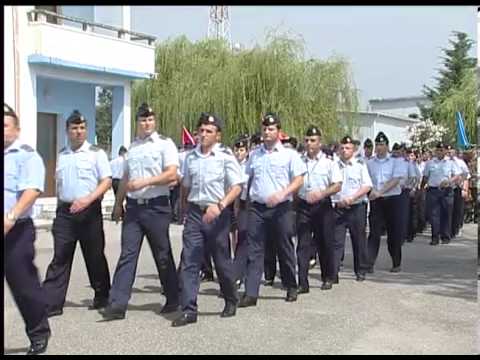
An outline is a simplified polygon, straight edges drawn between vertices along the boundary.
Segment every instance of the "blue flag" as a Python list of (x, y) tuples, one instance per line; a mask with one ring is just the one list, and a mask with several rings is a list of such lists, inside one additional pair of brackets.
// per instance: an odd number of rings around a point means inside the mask
[(457, 140), (457, 146), (463, 149), (464, 150), (470, 147), (471, 146), (468, 139), (465, 128), (463, 118), (460, 112), (456, 111), (456, 120)]

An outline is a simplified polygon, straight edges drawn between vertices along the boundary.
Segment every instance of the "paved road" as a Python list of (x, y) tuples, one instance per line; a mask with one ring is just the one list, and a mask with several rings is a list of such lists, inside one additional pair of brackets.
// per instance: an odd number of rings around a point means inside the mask
[[(217, 297), (218, 283), (202, 283), (199, 299), (199, 322), (183, 328), (171, 328), (172, 316), (161, 316), (159, 311), (165, 300), (159, 292), (159, 284), (150, 250), (145, 241), (143, 246), (132, 297), (126, 319), (122, 321), (102, 322), (101, 314), (87, 309), (93, 295), (89, 287), (84, 262), (78, 247), (63, 316), (49, 319), (53, 333), (47, 354), (468, 354), (479, 353), (477, 339), (478, 326), (477, 283), (477, 231), (475, 225), (465, 225), (463, 237), (450, 244), (433, 247), (428, 245), (429, 239), (423, 236), (403, 248), (403, 272), (396, 274), (389, 273), (390, 263), (384, 238), (375, 272), (363, 283), (356, 282), (352, 273), (351, 246), (347, 248), (344, 271), (340, 275), (340, 283), (330, 291), (320, 291), (319, 269), (315, 268), (311, 274), (311, 294), (301, 295), (296, 303), (286, 303), (278, 281), (273, 289), (262, 287), (260, 300), (256, 308), (238, 309), (236, 318), (223, 319), (219, 317), (224, 302)], [(24, 326), (5, 281), (5, 304), (4, 347), (7, 354), (25, 353), (28, 341), (24, 333)], [(53, 253), (51, 233), (41, 230), (38, 234), (36, 262), (42, 279)], [(112, 274), (120, 251), (120, 226), (106, 220), (107, 245), (106, 252)], [(181, 245), (181, 226), (171, 225), (171, 236), (177, 263)]]

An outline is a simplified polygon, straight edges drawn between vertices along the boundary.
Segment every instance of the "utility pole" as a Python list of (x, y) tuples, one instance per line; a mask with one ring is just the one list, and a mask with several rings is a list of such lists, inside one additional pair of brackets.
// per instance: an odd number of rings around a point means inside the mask
[(209, 13), (209, 17), (208, 32), (207, 37), (210, 39), (224, 39), (228, 44), (231, 49), (232, 43), (230, 27), (230, 13), (229, 6), (210, 6)]

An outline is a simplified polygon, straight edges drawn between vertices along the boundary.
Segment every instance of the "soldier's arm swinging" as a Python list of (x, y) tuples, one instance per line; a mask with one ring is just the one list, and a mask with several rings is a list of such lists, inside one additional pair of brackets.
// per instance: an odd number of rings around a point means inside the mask
[[(38, 189), (27, 189), (23, 191), (21, 196), (13, 207), (11, 208), (10, 213), (13, 213), (16, 218), (20, 217), (24, 212), (26, 210), (30, 208), (41, 193)], [(4, 235), (6, 235), (14, 225), (14, 222), (6, 219), (6, 214), (4, 214)]]
[(118, 222), (121, 218), (123, 211), (123, 205), (125, 198), (127, 190), (128, 176), (128, 170), (126, 170), (119, 184), (119, 185), (115, 199), (115, 201), (112, 216), (112, 220), (116, 222)]

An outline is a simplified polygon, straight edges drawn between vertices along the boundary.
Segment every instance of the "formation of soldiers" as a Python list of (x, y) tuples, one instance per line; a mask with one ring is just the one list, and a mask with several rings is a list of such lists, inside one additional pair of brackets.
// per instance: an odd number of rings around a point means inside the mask
[[(402, 243), (413, 241), (416, 234), (424, 230), (427, 219), (431, 226), (431, 245), (448, 244), (461, 230), (463, 205), (469, 191), (469, 169), (452, 148), (438, 143), (432, 156), (426, 151), (422, 154), (395, 143), (390, 154), (388, 137), (380, 131), (373, 141), (366, 139), (362, 155), (357, 141), (346, 135), (334, 146), (322, 145), (322, 130), (314, 125), (307, 127), (301, 147), (293, 138), (281, 140), (281, 121), (275, 113), (268, 113), (262, 119), (262, 133), (251, 137), (242, 134), (235, 142), (232, 150), (220, 143), (224, 122), (216, 114), (202, 113), (197, 124), (197, 146), (179, 153), (173, 141), (157, 133), (155, 113), (147, 104), (142, 104), (136, 113), (136, 135), (121, 166), (110, 164), (103, 150), (87, 142), (87, 120), (77, 110), (65, 121), (69, 144), (60, 151), (56, 171), (58, 206), (53, 224), (54, 254), (42, 285), (33, 262), (35, 230), (31, 218), (32, 205), (44, 189), (45, 168), (41, 159), (35, 150), (19, 141), (19, 120), (14, 110), (4, 104), (5, 148), (4, 199), (5, 271), (8, 284), (26, 324), (26, 332), (32, 342), (28, 354), (38, 354), (46, 350), (50, 333), (47, 317), (62, 315), (76, 243), (80, 243), (94, 297), (90, 309), (99, 310), (105, 320), (125, 319), (143, 238), (148, 240), (166, 300), (160, 313), (181, 312), (171, 325), (177, 327), (197, 322), (197, 296), (202, 279), (213, 279), (213, 271), (205, 278), (206, 264), (212, 256), (225, 306), (220, 316), (225, 318), (235, 316), (237, 309), (256, 306), (263, 277), (265, 286), (273, 284), (278, 259), (281, 280), (288, 302), (295, 302), (299, 294), (310, 293), (308, 272), (318, 256), (321, 270), (322, 290), (331, 290), (338, 282), (344, 256), (347, 228), (352, 244), (356, 281), (364, 281), (369, 273), (373, 273), (382, 235), (386, 233), (388, 248), (392, 261), (391, 273), (401, 272)], [(122, 221), (121, 250), (112, 282), (104, 253), (105, 243), (101, 205), (103, 195), (112, 185), (112, 167), (115, 183), (115, 203), (112, 215), (113, 221)], [(175, 265), (169, 234), (172, 211), (170, 192), (180, 184), (178, 218), (184, 223), (182, 252), (179, 267)], [(240, 297), (238, 291), (243, 285), (245, 290)]]

